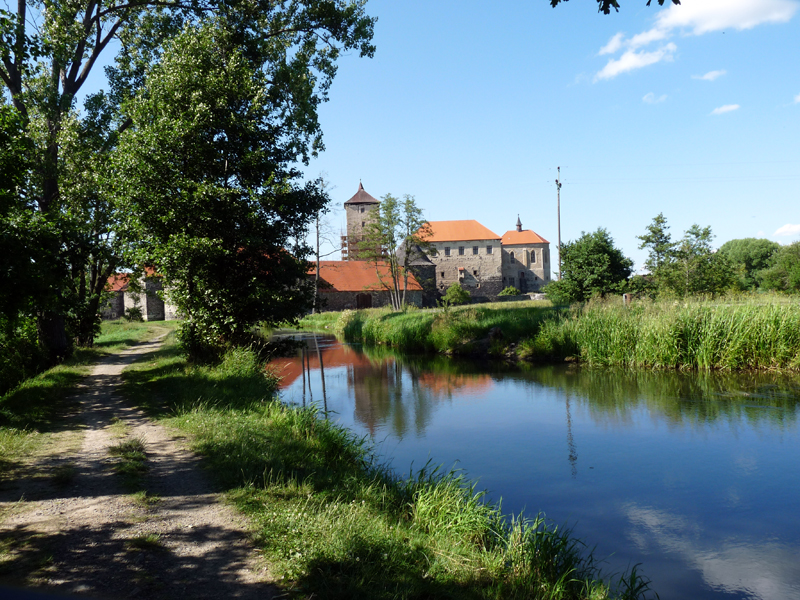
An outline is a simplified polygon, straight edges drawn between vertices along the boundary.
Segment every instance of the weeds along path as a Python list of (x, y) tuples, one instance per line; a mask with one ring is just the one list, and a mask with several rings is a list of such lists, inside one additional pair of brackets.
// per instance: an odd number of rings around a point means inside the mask
[(242, 519), (215, 494), (196, 457), (163, 427), (154, 423), (124, 401), (119, 392), (123, 368), (157, 349), (168, 333), (100, 361), (79, 388), (80, 412), (68, 426), (84, 430), (81, 450), (45, 456), (0, 492), (0, 585), (36, 586), (59, 592), (106, 598), (270, 598), (277, 594), (248, 539)]

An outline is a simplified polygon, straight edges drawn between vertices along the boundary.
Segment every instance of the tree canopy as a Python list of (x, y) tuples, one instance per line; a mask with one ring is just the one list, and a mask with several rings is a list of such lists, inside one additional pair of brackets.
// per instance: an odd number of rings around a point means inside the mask
[[(302, 196), (304, 187), (297, 184), (300, 173), (285, 166), (305, 162), (323, 147), (316, 109), (326, 99), (341, 52), (351, 50), (371, 57), (374, 20), (365, 14), (362, 0), (145, 0), (133, 3), (104, 3), (94, 0), (54, 3), (44, 0), (15, 3), (16, 11), (0, 10), (0, 78), (24, 126), (22, 136), (29, 142), (30, 170), (15, 198), (16, 214), (24, 214), (35, 245), (17, 245), (18, 264), (47, 273), (30, 277), (41, 284), (30, 292), (28, 311), (37, 317), (41, 340), (54, 359), (69, 352), (69, 338), (90, 342), (107, 275), (124, 262), (126, 237), (117, 230), (119, 216), (112, 191), (117, 173), (109, 168), (121, 134), (138, 129), (136, 108), (149, 92), (149, 76), (157, 71), (171, 44), (189, 28), (200, 30), (209, 23), (228, 32), (228, 39), (260, 83), (259, 102), (270, 111), (270, 119), (259, 122), (266, 129), (256, 142), (260, 147), (256, 155), (279, 166), (272, 190), (284, 186), (286, 195)], [(81, 108), (75, 101), (102, 56), (109, 54), (108, 91), (89, 95)], [(210, 130), (196, 142), (209, 145), (208, 153), (221, 156), (220, 141)], [(179, 100), (191, 107), (203, 94), (188, 84)], [(232, 155), (224, 159), (230, 170), (240, 157)], [(202, 65), (194, 65), (193, 75), (203, 80)], [(237, 165), (240, 176), (251, 166)], [(0, 215), (7, 224), (10, 211)]]
[(627, 280), (632, 272), (633, 261), (623, 255), (621, 250), (614, 246), (614, 242), (607, 230), (599, 227), (594, 233), (582, 233), (580, 238), (574, 241), (563, 243), (560, 251), (562, 259), (562, 276), (560, 280), (552, 282), (545, 287), (545, 293), (556, 303), (582, 302), (596, 296), (619, 293), (623, 291)]
[(748, 238), (729, 240), (719, 248), (719, 252), (725, 255), (735, 270), (740, 288), (744, 290), (755, 290), (759, 285), (759, 272), (770, 266), (770, 260), (774, 253), (781, 248), (780, 244), (766, 239)]
[(800, 293), (800, 241), (786, 246), (782, 246), (771, 256), (768, 267), (758, 273), (758, 278), (761, 282), (761, 286), (767, 289), (792, 293)]

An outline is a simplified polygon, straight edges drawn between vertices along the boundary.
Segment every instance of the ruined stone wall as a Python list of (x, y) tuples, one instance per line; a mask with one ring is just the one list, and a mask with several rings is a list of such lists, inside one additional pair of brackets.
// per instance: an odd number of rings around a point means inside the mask
[(460, 283), (463, 288), (475, 295), (495, 295), (502, 291), (502, 251), (499, 238), (489, 240), (470, 240), (451, 242), (436, 242), (432, 244), (437, 253), (429, 255), (429, 259), (434, 263), (436, 287), (441, 294), (454, 283)]

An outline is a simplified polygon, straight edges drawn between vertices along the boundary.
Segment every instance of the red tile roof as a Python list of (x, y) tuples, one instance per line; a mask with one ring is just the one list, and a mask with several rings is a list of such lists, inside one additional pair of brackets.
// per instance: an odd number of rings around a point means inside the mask
[(433, 242), (464, 241), (481, 240), (501, 240), (499, 236), (475, 220), (458, 220), (454, 221), (429, 221), (432, 233), (431, 237), (426, 237), (424, 241)]
[(531, 230), (521, 230), (523, 231), (509, 230), (502, 237), (501, 243), (504, 245), (531, 244), (548, 244), (549, 242)]
[[(106, 286), (108, 290), (113, 292), (124, 291), (127, 289), (130, 278), (130, 273), (123, 273), (119, 272), (111, 275), (108, 280)], [(147, 277), (158, 276), (153, 267), (148, 266), (144, 268), (144, 275)]]
[(345, 202), (345, 204), (379, 204), (379, 201), (373, 197), (364, 190), (363, 185), (359, 182), (359, 189), (355, 195)]
[[(389, 273), (389, 268), (387, 264), (379, 264), (378, 269), (384, 282), (383, 285), (377, 276), (375, 263), (367, 261), (320, 261), (320, 278), (332, 287), (320, 286), (320, 293), (340, 292), (345, 291), (354, 292), (386, 290), (391, 284), (391, 279)], [(423, 289), (412, 273), (409, 273), (408, 284), (408, 290), (418, 291)], [(314, 274), (316, 268), (313, 264), (308, 274)]]

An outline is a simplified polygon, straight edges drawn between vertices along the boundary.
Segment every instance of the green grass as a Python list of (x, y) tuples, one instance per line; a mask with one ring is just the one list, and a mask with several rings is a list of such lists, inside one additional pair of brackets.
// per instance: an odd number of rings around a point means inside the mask
[(545, 323), (539, 332), (521, 345), (521, 356), (533, 359), (545, 359), (573, 357), (588, 365), (703, 370), (800, 370), (800, 305), (774, 299), (753, 297), (742, 300), (675, 302), (637, 302), (627, 309), (616, 302), (595, 302), (575, 308), (560, 318)]
[(434, 352), (452, 354), (488, 354), (501, 355), (512, 345), (537, 333), (543, 321), (551, 319), (563, 309), (551, 307), (549, 302), (523, 302), (494, 303), (426, 310), (413, 310), (405, 312), (394, 312), (387, 308), (329, 313), (307, 317), (301, 323), (303, 327), (320, 331), (327, 325), (328, 329), (350, 342), (361, 342), (367, 345), (387, 345), (408, 352)]
[(144, 439), (140, 437), (129, 438), (119, 443), (109, 447), (108, 454), (115, 458), (114, 469), (123, 479), (126, 485), (130, 487), (138, 487), (144, 474), (148, 471), (149, 468)]
[[(233, 350), (216, 366), (191, 365), (178, 355), (171, 340), (152, 363), (134, 365), (124, 373), (126, 394), (164, 423), (180, 430), (203, 457), (230, 501), (250, 518), (258, 547), (290, 597), (341, 598), (604, 598), (613, 596), (597, 578), (598, 572), (586, 547), (563, 528), (554, 527), (540, 515), (530, 519), (508, 517), (460, 474), (428, 467), (407, 478), (399, 478), (378, 464), (368, 442), (325, 420), (312, 410), (287, 407), (273, 399), (276, 381), (266, 373), (251, 351)], [(620, 597), (642, 597), (644, 589), (625, 595), (623, 584)], [(647, 581), (633, 574), (633, 586), (641, 588)]]
[(161, 536), (156, 533), (149, 533), (136, 536), (126, 541), (126, 547), (131, 550), (144, 551), (163, 550), (164, 547), (161, 541)]
[(90, 366), (103, 355), (117, 352), (131, 345), (153, 337), (164, 328), (174, 329), (177, 322), (129, 323), (123, 321), (103, 322), (101, 334), (92, 348), (78, 348), (70, 359), (59, 365), (24, 381), (0, 397), (0, 473), (9, 472), (14, 466), (18, 466), (21, 458), (32, 454), (46, 442), (48, 434), (60, 431), (65, 425), (62, 417), (76, 407), (69, 395), (82, 378), (89, 373)]

